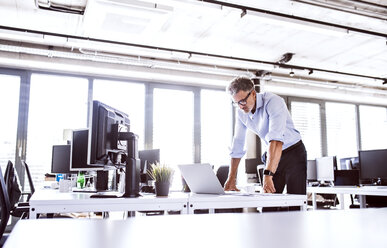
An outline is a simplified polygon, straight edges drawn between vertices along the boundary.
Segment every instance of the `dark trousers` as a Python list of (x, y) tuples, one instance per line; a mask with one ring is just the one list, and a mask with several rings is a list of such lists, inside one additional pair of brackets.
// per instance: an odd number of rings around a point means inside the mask
[[(273, 178), (274, 185), (277, 193), (282, 193), (286, 184), (287, 189), (287, 193), (292, 194), (306, 194), (307, 178), (307, 156), (305, 147), (302, 141), (299, 142), (288, 148), (282, 151), (282, 155), (275, 174)], [(262, 156), (262, 160), (266, 165), (266, 151)]]

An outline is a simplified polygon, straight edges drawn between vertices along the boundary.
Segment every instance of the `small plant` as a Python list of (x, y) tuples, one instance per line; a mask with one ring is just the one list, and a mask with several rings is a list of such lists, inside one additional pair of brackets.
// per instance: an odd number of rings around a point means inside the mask
[(174, 173), (174, 169), (164, 164), (161, 164), (157, 162), (157, 163), (151, 165), (151, 169), (147, 172), (150, 177), (156, 182), (171, 182)]

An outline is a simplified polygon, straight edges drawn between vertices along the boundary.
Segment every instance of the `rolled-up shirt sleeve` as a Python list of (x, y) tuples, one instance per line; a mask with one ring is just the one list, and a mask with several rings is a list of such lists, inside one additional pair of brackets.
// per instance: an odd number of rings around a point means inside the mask
[(286, 128), (287, 114), (287, 108), (283, 99), (279, 97), (275, 97), (275, 98), (270, 99), (270, 102), (268, 102), (266, 110), (269, 117), (268, 133), (264, 136), (265, 141), (269, 143), (270, 141), (275, 140), (284, 143), (284, 136)]
[(235, 131), (233, 139), (231, 148), (230, 149), (230, 154), (231, 158), (242, 158), (246, 153), (245, 144), (246, 134), (247, 128), (240, 119), (237, 115), (236, 120)]

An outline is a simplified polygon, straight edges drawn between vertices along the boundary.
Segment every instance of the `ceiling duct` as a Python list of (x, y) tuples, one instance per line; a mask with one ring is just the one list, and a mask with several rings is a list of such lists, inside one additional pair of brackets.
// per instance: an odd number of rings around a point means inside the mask
[(83, 15), (84, 12), (86, 7), (87, 1), (88, 0), (35, 0), (35, 3), (36, 7), (43, 9), (62, 12), (75, 14), (79, 14)]

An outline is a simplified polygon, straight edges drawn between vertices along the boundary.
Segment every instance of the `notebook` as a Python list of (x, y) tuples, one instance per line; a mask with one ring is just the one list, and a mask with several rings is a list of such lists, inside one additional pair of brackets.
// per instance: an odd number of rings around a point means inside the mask
[(181, 174), (189, 187), (191, 192), (199, 194), (217, 194), (222, 195), (226, 194), (239, 195), (253, 195), (257, 193), (249, 193), (234, 191), (229, 191), (225, 192), (214, 172), (210, 164), (186, 164), (184, 165), (178, 165), (180, 170)]

